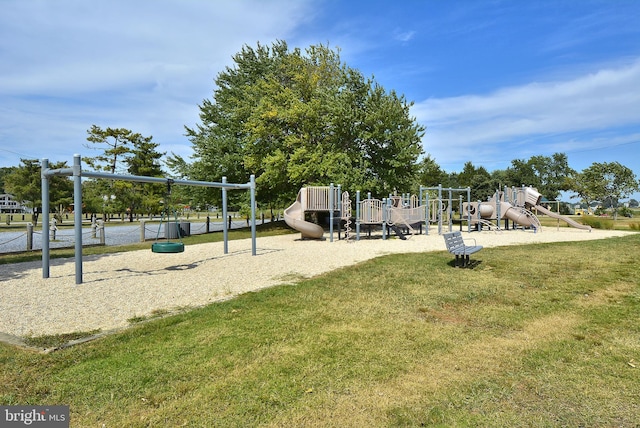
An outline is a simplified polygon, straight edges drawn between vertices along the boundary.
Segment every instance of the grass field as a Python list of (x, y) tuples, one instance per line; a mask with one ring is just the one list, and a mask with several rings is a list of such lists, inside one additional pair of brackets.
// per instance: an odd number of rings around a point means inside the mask
[(443, 252), (386, 256), (310, 279), (253, 293), (186, 313), (142, 323), (124, 332), (49, 354), (39, 354), (0, 344), (0, 404), (69, 404), (74, 427), (257, 426), (485, 426), (498, 427), (595, 426), (636, 427), (640, 410), (640, 324), (639, 235), (604, 240), (483, 249), (473, 269), (453, 269), (450, 255)]

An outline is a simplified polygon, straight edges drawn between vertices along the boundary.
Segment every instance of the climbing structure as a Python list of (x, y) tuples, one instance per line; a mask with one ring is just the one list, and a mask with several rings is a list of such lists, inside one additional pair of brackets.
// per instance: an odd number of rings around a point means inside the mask
[(484, 226), (500, 229), (500, 221), (504, 219), (507, 229), (509, 220), (513, 225), (540, 230), (540, 222), (534, 211), (566, 222), (569, 226), (585, 230), (591, 230), (590, 226), (580, 224), (569, 218), (553, 212), (549, 210), (540, 204), (542, 197), (535, 188), (529, 187), (513, 188), (505, 188), (505, 191), (497, 191), (494, 196), (485, 202), (475, 202), (465, 203), (463, 209), (471, 218), (471, 224), (480, 229)]
[(331, 186), (323, 186), (305, 187), (300, 189), (295, 202), (284, 211), (284, 218), (286, 223), (292, 228), (301, 232), (302, 238), (315, 239), (319, 239), (323, 237), (324, 233), (323, 227), (311, 221), (306, 218), (306, 213), (330, 212), (331, 232), (333, 228), (333, 219), (335, 214), (340, 212), (340, 186)]

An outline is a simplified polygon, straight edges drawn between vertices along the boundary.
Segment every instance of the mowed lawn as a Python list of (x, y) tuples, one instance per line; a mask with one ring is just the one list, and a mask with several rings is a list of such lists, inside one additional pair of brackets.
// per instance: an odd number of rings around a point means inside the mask
[(0, 344), (0, 404), (69, 405), (73, 427), (168, 427), (327, 426), (331, 427), (432, 426), (542, 427), (550, 426), (635, 427), (640, 421), (640, 234), (627, 237), (576, 243), (563, 243), (483, 249), (471, 269), (455, 269), (450, 255), (444, 252), (386, 256), (314, 278), (257, 292), (178, 315), (140, 323), (123, 332), (45, 355)]

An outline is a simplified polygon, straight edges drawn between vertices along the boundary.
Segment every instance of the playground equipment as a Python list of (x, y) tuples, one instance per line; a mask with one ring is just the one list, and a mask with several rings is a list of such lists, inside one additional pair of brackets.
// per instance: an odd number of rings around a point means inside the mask
[(333, 232), (334, 216), (336, 212), (340, 212), (340, 187), (335, 187), (332, 183), (330, 186), (316, 187), (306, 187), (299, 190), (296, 200), (291, 206), (284, 210), (284, 220), (290, 227), (301, 232), (302, 238), (319, 239), (323, 237), (324, 233), (322, 226), (306, 220), (305, 213), (310, 212), (330, 212), (330, 226), (331, 228), (330, 239), (333, 240)]
[[(583, 225), (549, 210), (540, 204), (542, 197), (533, 187), (507, 188), (502, 192), (498, 190), (493, 197), (484, 202), (470, 202), (471, 188), (420, 187), (420, 196), (411, 195), (391, 195), (387, 198), (374, 199), (369, 192), (366, 199), (361, 200), (360, 191), (356, 191), (355, 216), (352, 217), (351, 203), (348, 192), (340, 193), (340, 186), (334, 187), (332, 183), (329, 187), (307, 187), (300, 189), (296, 201), (284, 211), (285, 222), (291, 227), (301, 232), (303, 238), (318, 239), (324, 237), (324, 229), (320, 225), (306, 219), (306, 213), (328, 212), (330, 216), (330, 240), (333, 241), (333, 228), (337, 218), (345, 227), (345, 238), (352, 239), (352, 218), (356, 224), (356, 240), (360, 240), (361, 227), (381, 226), (383, 233), (384, 240), (391, 229), (402, 239), (420, 233), (417, 229), (425, 228), (425, 234), (429, 234), (429, 224), (438, 222), (438, 234), (442, 234), (444, 225), (448, 225), (448, 232), (452, 232), (453, 224), (459, 224), (461, 231), (464, 223), (470, 233), (473, 227), (477, 230), (487, 229), (501, 231), (500, 221), (505, 220), (505, 228), (509, 229), (509, 220), (512, 225), (532, 229), (536, 231), (540, 229), (540, 222), (534, 211), (565, 222), (570, 226), (585, 230), (591, 230), (590, 226)], [(454, 218), (454, 208), (457, 203), (458, 217)], [(434, 198), (430, 197), (436, 190), (438, 195)]]
[[(156, 236), (156, 241), (153, 243), (151, 248), (153, 253), (178, 253), (184, 251), (184, 244), (182, 241), (182, 234), (180, 230), (180, 226), (178, 220), (177, 212), (173, 210), (175, 221), (171, 224), (170, 215), (172, 210), (170, 201), (171, 193), (171, 185), (174, 181), (170, 179), (167, 182), (167, 190), (165, 200), (165, 206), (162, 213), (161, 219)], [(167, 232), (174, 230), (180, 242), (174, 242), (170, 241), (171, 233), (165, 233), (165, 241), (159, 241), (159, 235), (166, 214), (167, 220)]]
[(470, 224), (480, 229), (485, 225), (492, 229), (500, 230), (500, 220), (505, 220), (506, 228), (508, 228), (508, 221), (511, 220), (515, 224), (527, 228), (531, 227), (535, 230), (540, 229), (540, 224), (539, 220), (527, 207), (537, 205), (541, 195), (531, 188), (527, 188), (517, 194), (520, 196), (524, 195), (525, 203), (523, 203), (522, 198), (514, 200), (515, 205), (509, 202), (504, 200), (505, 194), (498, 191), (492, 198), (485, 202), (472, 202), (464, 205), (463, 209), (471, 215), (471, 222)]
[(574, 210), (574, 214), (579, 216), (590, 215), (594, 215), (594, 213), (591, 207), (585, 208), (587, 209), (576, 207)]
[(538, 205), (539, 206), (535, 206), (535, 210), (552, 218), (555, 218), (559, 220), (563, 221), (572, 227), (580, 229), (585, 230), (591, 231), (592, 230), (591, 226), (582, 224), (575, 221), (570, 218), (563, 216), (549, 210), (542, 206)]
[(391, 196), (387, 199), (388, 209), (387, 223), (396, 233), (402, 239), (404, 239), (403, 235), (398, 232), (397, 228), (405, 228), (412, 236), (417, 233), (415, 228), (425, 221), (426, 215), (425, 206), (419, 204), (417, 199), (414, 195), (409, 197)]
[(560, 215), (549, 210), (540, 204), (542, 197), (533, 187), (525, 187), (517, 188), (505, 188), (504, 192), (498, 191), (487, 202), (469, 202), (464, 204), (463, 210), (471, 216), (469, 225), (474, 225), (478, 230), (486, 226), (500, 230), (500, 221), (505, 220), (505, 228), (509, 228), (508, 220), (514, 225), (528, 228), (532, 228), (537, 231), (540, 227), (540, 222), (533, 210), (565, 222), (570, 226), (585, 230), (591, 230), (590, 226), (580, 224), (567, 217)]
[[(252, 255), (256, 255), (255, 187), (255, 177), (251, 175), (250, 182), (243, 184), (232, 184), (227, 182), (224, 176), (221, 183), (213, 182), (171, 179), (166, 178), (115, 174), (95, 172), (82, 171), (80, 155), (75, 154), (73, 168), (50, 169), (48, 159), (44, 158), (41, 165), (42, 205), (43, 224), (48, 224), (50, 207), (49, 196), (49, 178), (53, 176), (74, 176), (74, 211), (76, 284), (82, 284), (82, 181), (83, 177), (150, 183), (169, 183), (192, 186), (209, 187), (222, 188), (223, 215), (225, 219), (227, 215), (227, 197), (226, 190), (231, 189), (244, 189), (250, 191), (251, 213)], [(50, 278), (50, 266), (49, 237), (46, 232), (43, 236), (42, 249), (42, 262), (43, 278)], [(224, 248), (224, 253), (228, 254), (228, 231), (226, 227), (226, 222), (223, 222)], [(177, 251), (164, 251), (168, 253)]]
[[(469, 233), (471, 230), (471, 214), (467, 212), (467, 216), (463, 217), (463, 194), (466, 194), (466, 199), (467, 203), (471, 203), (471, 191), (470, 187), (462, 188), (443, 188), (441, 184), (437, 187), (420, 187), (420, 199), (426, 207), (426, 216), (429, 222), (438, 224), (438, 234), (442, 234), (444, 222), (448, 225), (448, 232), (452, 231), (454, 223), (458, 223), (461, 231), (463, 221), (467, 221), (467, 226)], [(454, 205), (457, 201), (459, 217), (455, 220), (454, 216)], [(437, 191), (437, 197), (434, 199), (430, 199), (430, 193)], [(458, 194), (458, 198), (453, 198), (454, 194)], [(426, 235), (430, 229), (426, 226)]]
[[(333, 228), (337, 218), (345, 227), (345, 239), (352, 239), (352, 203), (348, 192), (341, 193), (340, 186), (331, 185), (327, 187), (307, 187), (300, 189), (295, 202), (284, 211), (285, 222), (292, 228), (301, 232), (302, 238), (319, 239), (324, 236), (324, 230), (321, 226), (306, 219), (306, 213), (328, 212), (330, 228), (329, 240), (333, 242)], [(365, 200), (360, 201), (360, 190), (356, 198), (356, 240), (360, 239), (360, 230), (362, 226), (380, 225), (383, 229), (383, 239), (386, 239), (387, 227), (395, 231), (401, 239), (406, 239), (403, 229), (408, 230), (411, 235), (416, 234), (416, 228), (426, 223), (425, 205), (420, 205), (416, 196), (393, 196), (383, 199), (372, 199), (370, 193)]]

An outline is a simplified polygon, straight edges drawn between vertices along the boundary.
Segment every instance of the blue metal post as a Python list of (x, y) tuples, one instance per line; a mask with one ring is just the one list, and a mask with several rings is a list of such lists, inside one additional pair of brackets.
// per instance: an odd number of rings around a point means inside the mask
[(360, 235), (360, 190), (357, 190), (356, 195), (356, 240), (359, 241)]
[(331, 183), (329, 189), (329, 202), (330, 224), (330, 242), (333, 242), (333, 233), (334, 211), (333, 212), (334, 205), (334, 185), (335, 184)]
[[(223, 248), (224, 254), (228, 254), (228, 237), (227, 214), (227, 190), (224, 186), (222, 189), (223, 221)], [(227, 182), (227, 176), (222, 177), (222, 184)]]
[(387, 214), (388, 208), (387, 206), (389, 198), (383, 198), (382, 203), (382, 207), (383, 211), (382, 214), (382, 224), (383, 240), (386, 240), (387, 228)]
[(470, 199), (471, 193), (470, 187), (467, 187), (467, 197), (468, 207), (467, 211), (468, 221), (468, 232), (471, 232), (471, 214), (470, 210), (471, 206), (470, 207), (471, 201), (471, 197)]
[(442, 202), (442, 184), (439, 184), (438, 187), (438, 216), (437, 214), (438, 220), (438, 234), (441, 235), (442, 233), (442, 207), (443, 209)]
[(75, 274), (76, 284), (81, 284), (83, 281), (83, 268), (82, 259), (83, 251), (82, 228), (82, 191), (81, 168), (81, 158), (79, 154), (75, 154), (74, 157), (73, 171), (74, 189), (74, 219), (75, 241)]
[(451, 232), (452, 230), (452, 220), (453, 216), (452, 211), (452, 190), (450, 187), (448, 190), (448, 208), (447, 212), (448, 220), (448, 231)]
[(250, 177), (250, 185), (251, 213), (251, 224), (252, 246), (252, 255), (255, 256), (256, 254), (256, 208), (255, 179), (255, 175), (252, 174)]
[(501, 219), (502, 215), (501, 208), (501, 203), (500, 190), (498, 189), (495, 194), (496, 212), (497, 227), (499, 231), (501, 228)]
[(425, 234), (429, 236), (430, 216), (430, 198), (429, 192), (428, 189), (425, 195), (425, 218), (426, 216), (425, 225)]
[(42, 272), (43, 278), (49, 278), (50, 274), (50, 267), (49, 263), (50, 259), (49, 242), (49, 229), (48, 231), (49, 223), (49, 182), (48, 177), (46, 174), (49, 168), (49, 164), (48, 159), (43, 158), (41, 162), (41, 188), (42, 210)]

